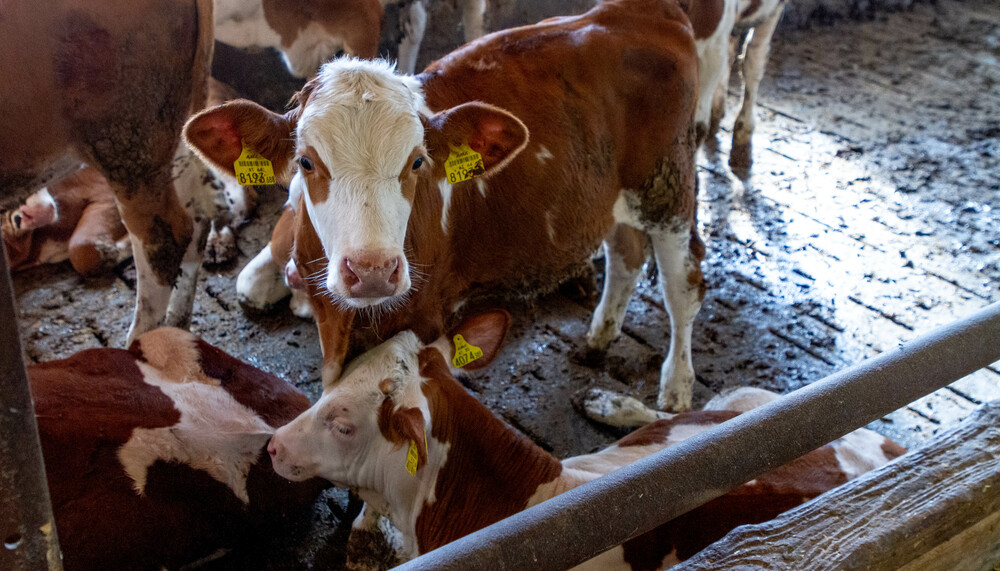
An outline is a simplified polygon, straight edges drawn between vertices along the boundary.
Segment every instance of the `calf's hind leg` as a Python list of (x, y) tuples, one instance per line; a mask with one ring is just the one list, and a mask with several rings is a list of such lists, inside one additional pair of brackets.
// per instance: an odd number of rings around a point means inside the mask
[(647, 257), (647, 239), (642, 231), (623, 224), (616, 224), (604, 242), (605, 260), (605, 281), (600, 302), (595, 310), (587, 337), (588, 346), (593, 349), (604, 351), (620, 334), (627, 307), (641, 273), (641, 269)]
[(166, 313), (172, 290), (181, 272), (181, 263), (192, 237), (193, 229), (192, 221), (178, 201), (170, 175), (166, 171), (151, 180), (148, 188), (136, 193), (132, 200), (121, 200), (127, 193), (116, 184), (112, 184), (119, 199), (119, 208), (131, 238), (136, 270), (137, 294), (134, 318), (126, 341), (129, 345), (142, 334), (158, 326)]
[(669, 351), (661, 369), (658, 406), (665, 410), (682, 411), (691, 409), (692, 389), (695, 378), (691, 355), (691, 337), (694, 318), (699, 310), (704, 296), (704, 281), (700, 265), (704, 257), (704, 246), (697, 234), (696, 216), (697, 200), (697, 179), (694, 156), (696, 147), (693, 124), (685, 136), (681, 135), (642, 190), (636, 195), (624, 194), (615, 208), (615, 217), (620, 220), (630, 219), (633, 225), (644, 228), (650, 239), (657, 264), (666, 309), (670, 318), (671, 335)]
[(659, 393), (657, 404), (661, 409), (676, 411), (691, 410), (692, 389), (695, 378), (691, 355), (691, 338), (694, 319), (699, 311), (704, 294), (704, 281), (700, 266), (704, 253), (704, 246), (697, 234), (696, 228), (692, 224), (678, 224), (672, 228), (649, 232), (659, 271), (659, 278), (671, 324), (671, 335), (669, 352), (662, 366)]
[(744, 85), (744, 92), (739, 111), (733, 130), (733, 139), (729, 165), (734, 168), (749, 168), (752, 164), (752, 149), (751, 140), (755, 125), (755, 109), (759, 85), (764, 72), (769, 53), (772, 37), (783, 10), (784, 4), (780, 4), (763, 22), (752, 30), (746, 45), (741, 68)]

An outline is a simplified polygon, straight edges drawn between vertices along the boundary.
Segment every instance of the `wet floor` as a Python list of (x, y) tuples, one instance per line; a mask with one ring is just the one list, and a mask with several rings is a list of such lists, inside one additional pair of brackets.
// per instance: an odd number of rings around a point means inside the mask
[[(722, 388), (749, 384), (783, 392), (793, 390), (1000, 300), (1000, 13), (992, 0), (944, 1), (872, 20), (778, 33), (761, 92), (750, 177), (735, 177), (728, 167), (729, 133), (737, 95), (734, 81), (724, 130), (713, 147), (700, 155), (700, 228), (709, 252), (703, 266), (710, 288), (694, 328), (694, 363), (698, 376), (696, 407)], [(631, 303), (621, 339), (613, 344), (603, 364), (587, 366), (578, 357), (596, 298), (583, 281), (531, 303), (511, 302), (515, 327), (502, 356), (490, 369), (469, 379), (468, 389), (499, 415), (559, 457), (587, 452), (610, 443), (620, 434), (585, 420), (573, 407), (582, 391), (594, 385), (629, 393), (653, 405), (669, 328), (658, 287), (646, 278)], [(239, 269), (265, 242), (285, 196), (274, 189), (264, 192), (257, 218), (242, 230), (238, 264), (210, 270), (200, 285), (191, 330), (232, 354), (289, 380), (313, 398), (319, 395), (319, 350), (314, 326), (283, 311), (268, 317), (246, 317), (235, 302), (234, 281)], [(84, 348), (123, 345), (132, 312), (134, 277), (127, 267), (107, 279), (83, 281), (66, 265), (27, 271), (15, 277), (25, 350), (31, 361), (59, 358)], [(226, 557), (215, 566), (233, 570), (252, 561), (255, 568), (324, 567), (341, 562), (343, 493), (325, 495), (311, 521)], [(875, 422), (871, 427), (911, 447), (967, 415), (980, 402), (1000, 397), (1000, 366), (995, 365)]]

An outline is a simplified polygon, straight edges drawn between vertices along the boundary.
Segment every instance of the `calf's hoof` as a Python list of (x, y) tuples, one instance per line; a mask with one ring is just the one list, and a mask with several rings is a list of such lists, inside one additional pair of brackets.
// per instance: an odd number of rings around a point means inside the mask
[(729, 165), (734, 171), (745, 172), (749, 171), (752, 165), (751, 145), (749, 141), (745, 143), (739, 143), (734, 141), (729, 160)]
[(634, 398), (596, 387), (587, 390), (580, 403), (581, 410), (585, 416), (594, 421), (616, 427), (633, 427), (642, 426), (659, 420), (673, 418), (672, 414), (654, 410)]
[(237, 295), (237, 300), (246, 313), (253, 315), (272, 313), (278, 307), (279, 303), (292, 292), (285, 284), (282, 268), (273, 263), (269, 244), (239, 272), (236, 283)]
[(207, 265), (221, 265), (233, 262), (237, 257), (238, 252), (235, 235), (228, 226), (224, 226), (218, 231), (213, 221), (213, 225), (206, 242), (204, 254), (204, 263)]
[(293, 314), (298, 317), (303, 319), (310, 320), (314, 318), (313, 308), (310, 302), (308, 294), (304, 290), (292, 289), (292, 294), (289, 303), (289, 307)]
[(693, 376), (691, 379), (682, 381), (674, 380), (665, 384), (661, 384), (661, 389), (657, 401), (657, 406), (662, 410), (676, 413), (690, 411), (692, 408), (692, 396)]

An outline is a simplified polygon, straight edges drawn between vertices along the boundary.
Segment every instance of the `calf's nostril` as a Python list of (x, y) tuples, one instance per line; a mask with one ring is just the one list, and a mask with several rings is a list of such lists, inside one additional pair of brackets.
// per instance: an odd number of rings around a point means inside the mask
[(361, 282), (360, 279), (351, 267), (351, 263), (348, 258), (344, 258), (341, 263), (341, 268), (340, 266), (343, 281), (349, 288)]

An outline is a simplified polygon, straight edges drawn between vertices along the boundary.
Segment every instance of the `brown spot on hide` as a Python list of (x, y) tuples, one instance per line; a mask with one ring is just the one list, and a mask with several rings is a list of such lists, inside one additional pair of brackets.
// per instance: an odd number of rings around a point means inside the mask
[(238, 360), (219, 349), (199, 339), (195, 342), (200, 355), (199, 364), (205, 374), (220, 381), (221, 386), (239, 403), (251, 409), (272, 427), (277, 428), (293, 420), (310, 406), (309, 400), (300, 392), (287, 382), (271, 374)]
[(649, 532), (623, 544), (625, 559), (635, 570), (657, 570), (665, 556), (676, 549), (676, 556), (681, 560), (687, 559), (710, 544), (720, 539), (737, 526), (767, 521), (847, 481), (846, 475), (840, 470), (833, 447), (825, 446), (776, 469)]
[(337, 1), (323, 0), (263, 0), (262, 4), (265, 18), (269, 26), (280, 35), (282, 46), (286, 48), (294, 43), (300, 32), (313, 22), (320, 24), (331, 36), (343, 38), (347, 48), (351, 48), (349, 55), (361, 58), (372, 58), (376, 56), (384, 12), (381, 2), (374, 0)]
[(889, 460), (892, 460), (907, 453), (907, 449), (892, 441), (886, 438), (881, 445), (881, 450)]
[(320, 204), (325, 202), (329, 196), (329, 188), (331, 177), (329, 170), (316, 151), (312, 146), (308, 146), (301, 152), (302, 156), (307, 158), (312, 162), (313, 168), (312, 173), (300, 167), (300, 171), (306, 181), (308, 192), (313, 204)]
[[(680, 5), (685, 10), (689, 17), (695, 34), (696, 39), (702, 39), (710, 37), (716, 30), (720, 22), (726, 4), (725, 0), (681, 0)], [(752, 0), (759, 3), (760, 0)]]
[(57, 43), (57, 51), (55, 68), (59, 86), (63, 93), (63, 101), (66, 109), (73, 111), (82, 105), (88, 104), (92, 105), (94, 100), (105, 101), (112, 95), (119, 64), (115, 41), (108, 30), (84, 11), (69, 11), (63, 18), (62, 26)]
[(417, 470), (421, 469), (427, 462), (427, 451), (425, 443), (425, 423), (423, 415), (420, 409), (415, 407), (402, 408), (395, 405), (391, 397), (387, 396), (383, 401), (379, 410), (378, 424), (382, 435), (390, 442), (399, 446), (408, 446), (410, 442), (415, 442), (418, 453), (418, 459)]
[(668, 439), (671, 430), (677, 426), (690, 425), (720, 424), (738, 415), (739, 413), (728, 411), (695, 411), (687, 413), (680, 414), (670, 419), (663, 419), (644, 426), (627, 435), (614, 444), (620, 447), (641, 446), (663, 443)]
[(562, 469), (559, 461), (498, 419), (466, 391), (451, 375), (443, 357), (435, 348), (424, 348), (419, 355), (420, 375), (428, 379), (421, 388), (429, 403), (432, 430), (430, 435), (437, 441), (449, 444), (447, 460), (440, 470), (435, 487), (435, 503), (424, 506), (417, 518), (416, 529), (419, 552), (424, 553), (498, 521), (525, 508), (528, 500), (540, 485), (558, 477)]

